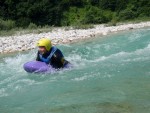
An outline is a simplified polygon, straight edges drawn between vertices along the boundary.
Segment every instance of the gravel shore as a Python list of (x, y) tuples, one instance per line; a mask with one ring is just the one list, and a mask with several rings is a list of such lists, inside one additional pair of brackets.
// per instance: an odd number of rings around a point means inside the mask
[(38, 40), (43, 37), (46, 37), (52, 40), (52, 42), (54, 45), (58, 44), (62, 44), (69, 43), (75, 41), (77, 41), (81, 39), (86, 39), (91, 37), (91, 38), (97, 35), (106, 35), (110, 33), (115, 32), (121, 31), (134, 29), (146, 27), (150, 27), (150, 21), (146, 22), (144, 22), (132, 24), (125, 24), (114, 26), (110, 26), (108, 27), (104, 25), (95, 25), (94, 28), (88, 29), (73, 29), (65, 30), (65, 28), (61, 28), (55, 29), (49, 32), (45, 33), (44, 32), (39, 34), (26, 34), (18, 36), (17, 35), (13, 36), (4, 37), (0, 37), (0, 54), (5, 53), (13, 52), (18, 51), (23, 51), (33, 49), (37, 46), (36, 45), (37, 40)]

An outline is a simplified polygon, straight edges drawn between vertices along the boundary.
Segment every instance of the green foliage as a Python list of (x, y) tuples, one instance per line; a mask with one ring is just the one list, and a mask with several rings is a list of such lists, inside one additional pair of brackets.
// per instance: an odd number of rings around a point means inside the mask
[(115, 20), (113, 20), (106, 25), (107, 26), (116, 26), (117, 25), (117, 21)]
[(139, 17), (150, 17), (150, 13), (149, 10), (150, 12), (150, 7), (142, 7), (144, 8), (140, 8), (138, 9)]
[(133, 11), (130, 9), (126, 9), (124, 10), (119, 13), (119, 18), (120, 20), (124, 20), (133, 19), (137, 17), (137, 14)]
[(69, 11), (64, 12), (63, 19), (61, 25), (65, 26), (72, 25), (80, 24), (82, 20), (84, 17), (85, 13), (85, 9), (84, 8), (70, 7)]
[[(119, 21), (129, 20), (133, 19), (138, 18), (150, 17), (150, 12), (149, 14), (150, 8), (150, 0), (36, 0), (38, 1), (30, 0), (1, 0), (0, 3), (0, 18), (4, 20), (0, 20), (0, 29), (3, 29), (8, 30), (13, 28), (14, 27), (20, 27), (27, 28), (28, 26), (31, 28), (36, 28), (36, 26), (40, 26), (42, 27), (46, 25), (51, 26), (66, 26), (73, 25), (86, 24), (90, 24), (111, 23), (115, 23)], [(30, 25), (30, 23), (34, 23), (36, 25)]]
[(16, 20), (16, 25), (19, 27), (25, 27), (23, 28), (28, 27), (31, 22), (32, 21), (28, 18), (24, 17), (20, 17), (20, 18)]
[(5, 21), (1, 19), (0, 20), (0, 30), (9, 30), (15, 27), (15, 22), (11, 20), (7, 20)]
[(91, 7), (92, 6), (88, 6), (83, 8), (72, 7), (68, 10), (70, 11), (64, 13), (64, 17), (62, 21), (62, 25), (64, 26), (65, 24), (65, 26), (72, 25), (87, 24), (96, 24), (105, 23), (111, 20), (112, 18), (112, 14), (114, 14), (110, 11), (105, 11), (93, 6)]
[(92, 24), (101, 23), (105, 23), (106, 21), (106, 19), (103, 13), (103, 11), (96, 7), (90, 7), (88, 11), (86, 12), (85, 17), (83, 21), (83, 23), (87, 24), (94, 23)]
[(111, 13), (107, 13), (107, 11), (104, 11), (96, 7), (90, 7), (87, 12), (86, 11), (85, 17), (83, 21), (84, 24), (96, 24), (99, 23), (97, 24), (105, 23), (111, 20), (112, 16)]
[(36, 29), (37, 27), (37, 25), (33, 23), (30, 23), (28, 27), (30, 29)]

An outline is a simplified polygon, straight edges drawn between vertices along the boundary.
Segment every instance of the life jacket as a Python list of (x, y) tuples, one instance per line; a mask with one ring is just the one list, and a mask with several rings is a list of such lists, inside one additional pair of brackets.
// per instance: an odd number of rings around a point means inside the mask
[(52, 48), (51, 52), (47, 58), (45, 58), (41, 55), (43, 54), (39, 54), (39, 57), (41, 61), (46, 63), (47, 64), (51, 63), (51, 59), (55, 52), (56, 52), (57, 48), (56, 47), (52, 47)]

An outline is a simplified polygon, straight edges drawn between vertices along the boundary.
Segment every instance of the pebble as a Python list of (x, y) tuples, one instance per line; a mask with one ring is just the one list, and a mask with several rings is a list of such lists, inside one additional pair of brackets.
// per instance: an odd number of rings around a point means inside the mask
[(125, 30), (129, 30), (139, 28), (146, 27), (150, 27), (150, 21), (146, 22), (144, 22), (132, 24), (126, 24), (115, 26), (106, 27), (104, 24), (100, 25), (95, 25), (94, 28), (90, 29), (71, 29), (66, 30), (62, 28), (54, 29), (53, 31), (45, 33), (35, 34), (34, 33), (21, 35), (10, 36), (4, 37), (0, 37), (0, 54), (5, 53), (19, 51), (24, 51), (36, 48), (36, 43), (40, 38), (45, 37), (46, 37), (52, 40), (52, 43), (53, 45), (62, 44), (70, 43), (77, 40), (84, 39), (92, 37), (94, 37), (97, 35), (106, 35), (112, 32), (116, 32)]

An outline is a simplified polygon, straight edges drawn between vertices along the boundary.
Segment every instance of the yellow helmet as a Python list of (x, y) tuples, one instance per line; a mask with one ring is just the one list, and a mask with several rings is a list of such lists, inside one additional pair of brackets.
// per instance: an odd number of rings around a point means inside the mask
[(50, 50), (52, 46), (51, 42), (52, 41), (46, 38), (43, 38), (39, 40), (37, 44), (38, 48), (40, 46), (44, 46), (48, 52)]

